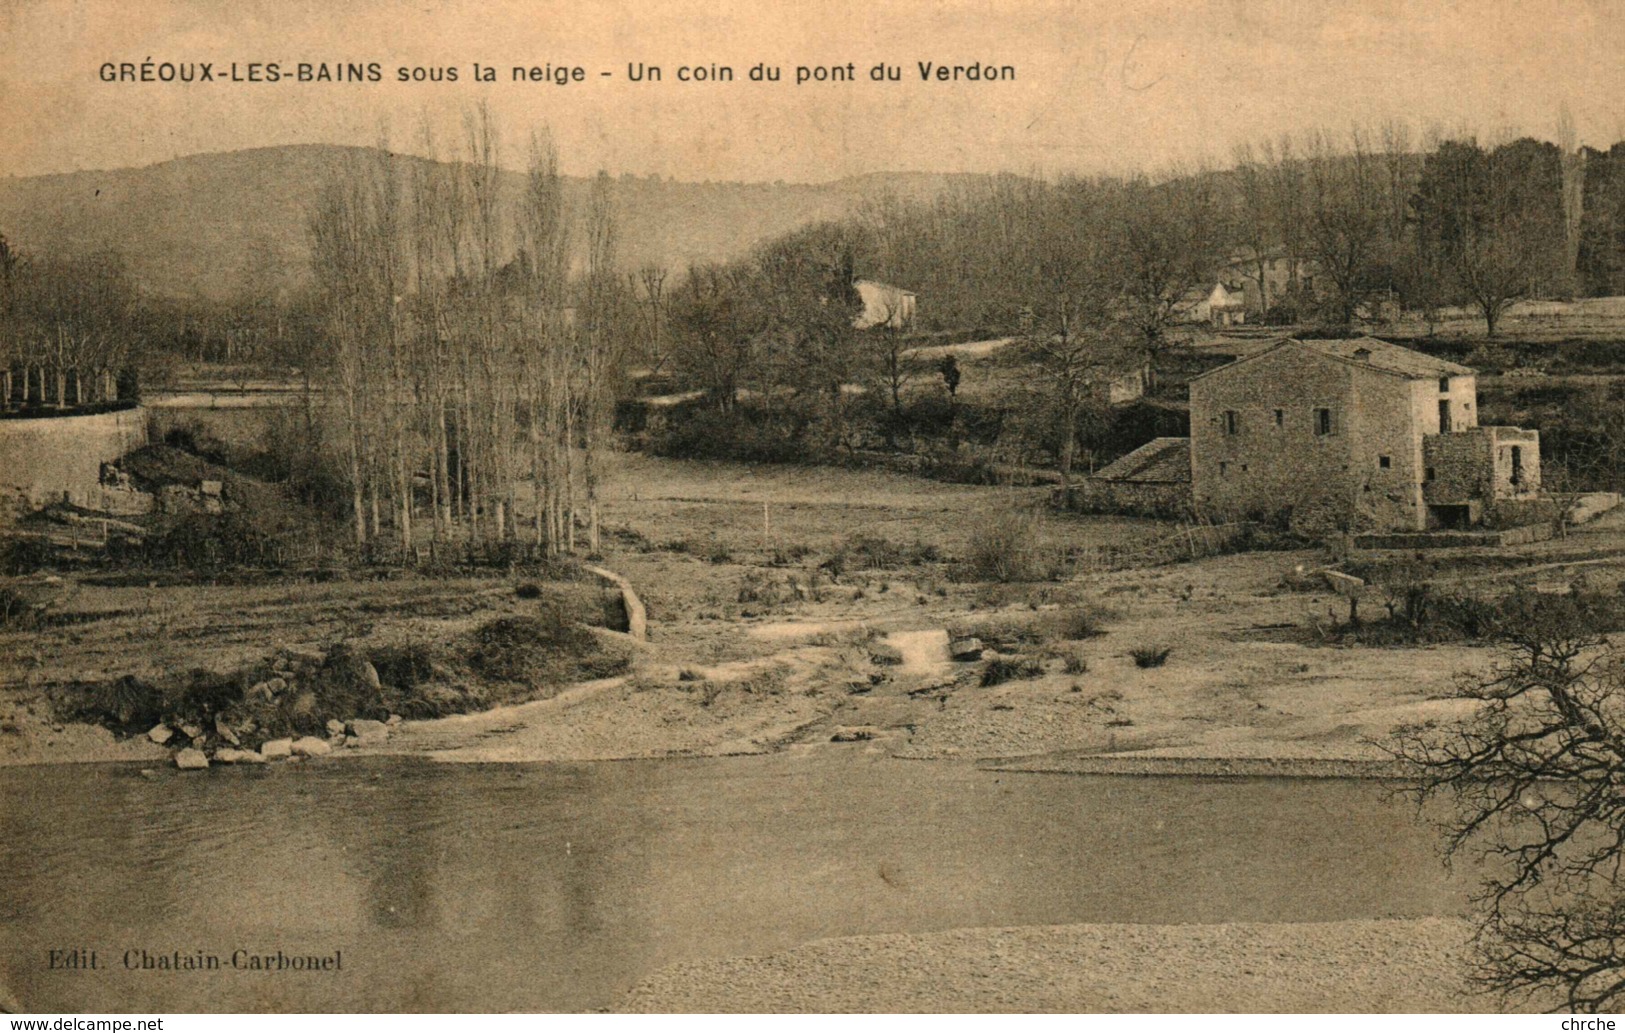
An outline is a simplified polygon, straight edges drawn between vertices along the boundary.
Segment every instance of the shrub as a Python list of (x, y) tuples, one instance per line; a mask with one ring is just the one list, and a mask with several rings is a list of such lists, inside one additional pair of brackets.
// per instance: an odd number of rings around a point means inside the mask
[(50, 567), (52, 560), (52, 548), (45, 538), (15, 536), (0, 542), (0, 575), (28, 575)]
[(516, 596), (521, 599), (526, 600), (532, 600), (540, 598), (542, 594), (542, 589), (540, 585), (534, 582), (525, 582), (518, 585), (515, 590)]
[(1130, 654), (1136, 666), (1143, 669), (1163, 666), (1171, 654), (1171, 647), (1136, 647)]
[(0, 628), (17, 629), (31, 629), (38, 625), (42, 610), (31, 594), (12, 586), (0, 585)]
[(1017, 511), (992, 515), (980, 521), (972, 530), (965, 566), (974, 579), (1003, 582), (1035, 581), (1047, 577), (1051, 572), (1043, 550), (1040, 517), (1034, 511)]
[(558, 684), (585, 678), (609, 677), (629, 670), (633, 659), (631, 650), (623, 643), (608, 645), (589, 629), (566, 618), (561, 607), (547, 604), (538, 615), (497, 618), (475, 629), (472, 645), (467, 654), (467, 664), (474, 673), (490, 681), (531, 685)]
[(1078, 607), (1069, 607), (1061, 610), (1045, 618), (1046, 629), (1053, 638), (1069, 641), (1078, 641), (1100, 636), (1106, 633), (1099, 623), (1100, 615), (1093, 611)]
[(995, 657), (988, 662), (982, 673), (980, 684), (984, 687), (989, 687), (1013, 680), (1032, 679), (1043, 675), (1043, 666), (1031, 657), (1018, 656), (1016, 657)]
[(907, 544), (895, 542), (880, 536), (860, 535), (844, 541), (832, 556), (820, 565), (837, 577), (846, 570), (893, 569), (940, 561), (940, 551), (935, 545), (918, 542)]
[(151, 728), (164, 718), (167, 708), (165, 694), (156, 686), (128, 674), (115, 679), (67, 688), (68, 697), (59, 701), (58, 708), (71, 718), (122, 729)]

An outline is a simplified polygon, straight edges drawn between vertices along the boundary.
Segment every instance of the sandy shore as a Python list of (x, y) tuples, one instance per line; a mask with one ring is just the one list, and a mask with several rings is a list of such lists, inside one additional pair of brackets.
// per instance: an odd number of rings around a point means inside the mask
[(892, 934), (821, 940), (775, 954), (672, 965), (632, 989), (616, 1010), (640, 1012), (1125, 1012), (1306, 1012), (1476, 1012), (1500, 1010), (1502, 1002), (1470, 993), (1465, 966), (1470, 927), (1460, 919), (1430, 918), (1299, 924), (1139, 925), (1113, 924), (958, 930), (918, 935)]

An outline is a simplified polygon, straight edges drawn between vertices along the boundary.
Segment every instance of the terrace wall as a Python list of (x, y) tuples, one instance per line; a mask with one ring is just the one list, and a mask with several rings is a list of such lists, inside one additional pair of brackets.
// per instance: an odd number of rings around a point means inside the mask
[(138, 406), (126, 409), (89, 415), (0, 419), (0, 497), (32, 507), (64, 499), (78, 505), (94, 505), (101, 496), (101, 466), (147, 444), (147, 412)]

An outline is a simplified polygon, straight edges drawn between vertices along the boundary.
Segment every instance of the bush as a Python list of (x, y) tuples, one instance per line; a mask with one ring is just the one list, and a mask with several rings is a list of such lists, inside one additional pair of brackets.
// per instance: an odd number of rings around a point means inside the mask
[(1054, 638), (1069, 641), (1078, 641), (1105, 635), (1105, 630), (1100, 626), (1099, 616), (1096, 612), (1079, 607), (1064, 608), (1045, 619), (1046, 628)]
[(1034, 511), (1016, 511), (984, 518), (972, 530), (965, 566), (974, 579), (1003, 582), (1035, 581), (1046, 578), (1051, 572), (1042, 543), (1041, 520)]
[(1461, 593), (1438, 593), (1429, 582), (1415, 578), (1388, 582), (1387, 614), (1381, 619), (1338, 625), (1335, 636), (1371, 645), (1439, 644), (1459, 641), (1488, 642), (1503, 640), (1539, 617), (1547, 620), (1553, 612), (1562, 612), (1576, 633), (1603, 635), (1625, 630), (1625, 593), (1576, 584), (1564, 595), (1546, 595), (1520, 587), (1499, 598), (1488, 599)]
[(631, 668), (632, 651), (623, 645), (608, 646), (588, 628), (566, 619), (561, 607), (544, 605), (541, 615), (506, 617), (490, 621), (475, 630), (467, 659), (470, 670), (487, 680), (534, 686), (613, 676)]
[(1044, 673), (1042, 665), (1032, 658), (1023, 656), (1005, 657), (992, 658), (983, 669), (980, 684), (984, 687), (995, 686), (1009, 681), (1039, 678)]
[(701, 405), (677, 406), (668, 411), (663, 427), (649, 433), (649, 450), (657, 455), (674, 458), (786, 463), (802, 461), (813, 455), (807, 447), (811, 418), (790, 406), (767, 409), (741, 404), (725, 412)]
[(41, 608), (32, 594), (12, 586), (0, 585), (0, 628), (11, 629), (32, 629), (38, 625), (41, 614)]
[(1139, 647), (1132, 650), (1130, 654), (1136, 666), (1143, 669), (1162, 667), (1171, 654), (1171, 647)]
[(941, 557), (939, 549), (934, 545), (919, 542), (903, 544), (879, 536), (859, 535), (844, 541), (830, 557), (820, 564), (821, 568), (837, 579), (848, 570), (889, 570), (937, 562)]
[(28, 536), (13, 536), (0, 543), (0, 575), (28, 575), (50, 567), (53, 558), (50, 543), (43, 538)]

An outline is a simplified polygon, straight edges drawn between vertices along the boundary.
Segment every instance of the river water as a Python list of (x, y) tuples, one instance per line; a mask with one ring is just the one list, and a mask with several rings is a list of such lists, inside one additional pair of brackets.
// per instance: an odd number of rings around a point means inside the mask
[[(584, 764), (454, 765), (399, 757), (149, 775), (124, 764), (0, 769), (0, 976), (12, 1000), (34, 1011), (256, 1011), (585, 1010), (614, 1007), (621, 991), (672, 961), (774, 951), (821, 937), (962, 927), (1099, 922), (1306, 921), (1461, 914), (1465, 888), (1439, 865), (1433, 834), (1380, 783), (1360, 780), (1151, 778), (996, 773), (954, 763), (893, 760), (847, 750), (811, 755)], [(230, 957), (236, 952), (342, 956), (338, 972), (233, 971)], [(129, 970), (147, 956), (218, 956), (220, 971)], [(97, 972), (49, 968), (51, 949), (97, 951)]]

